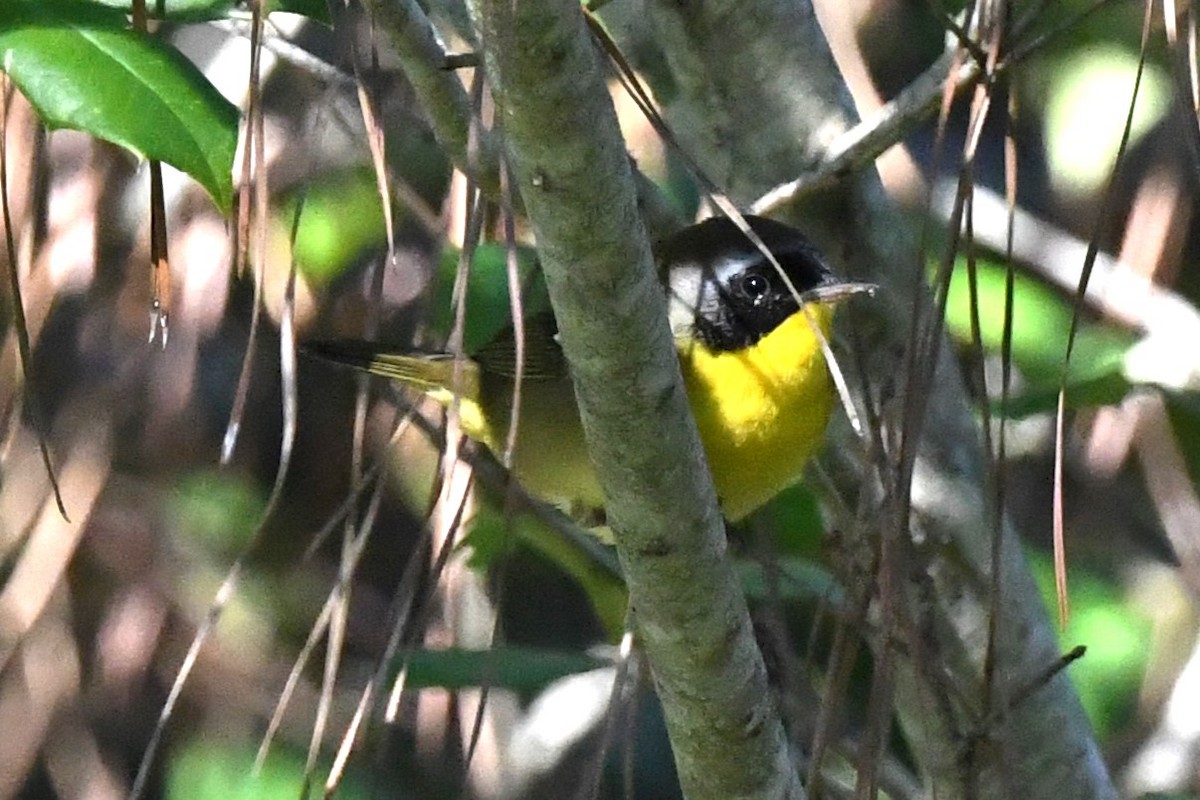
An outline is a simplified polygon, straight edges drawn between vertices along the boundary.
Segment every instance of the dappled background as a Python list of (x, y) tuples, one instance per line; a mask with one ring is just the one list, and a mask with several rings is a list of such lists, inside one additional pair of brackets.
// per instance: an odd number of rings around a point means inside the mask
[[(33, 358), (23, 378), (7, 290), (0, 388), (0, 797), (124, 797), (130, 790), (177, 675), (235, 562), (245, 567), (179, 698), (147, 777), (146, 796), (179, 798), (296, 797), (316, 730), (315, 785), (321, 787), (349, 730), (343, 796), (562, 797), (598, 778), (603, 796), (671, 797), (676, 791), (667, 743), (639, 664), (614, 660), (623, 614), (609, 556), (589, 544), (504, 523), (502, 493), (481, 492), (465, 513), (476, 525), (468, 548), (440, 549), (455, 520), (428, 514), (438, 496), (466, 491), (459, 473), (438, 474), (438, 412), (301, 355), (296, 382), (298, 426), (279, 500), (267, 511), (285, 440), (279, 324), (290, 313), (299, 338), (361, 337), (438, 348), (450, 331), (449, 300), (465, 226), (464, 179), (453, 172), (395, 58), (361, 14), (340, 11), (333, 26), (282, 13), (271, 15), (262, 67), (265, 171), (271, 207), (248, 267), (235, 259), (234, 228), (195, 182), (168, 169), (164, 186), (172, 267), (168, 336), (151, 329), (149, 170), (124, 150), (70, 130), (47, 134), (21, 95), (8, 91), (4, 157), (17, 265)], [(1200, 324), (1193, 212), (1198, 148), (1186, 31), (1154, 17), (1124, 162), (1112, 171), (1138, 72), (1143, 8), (1131, 3), (1018, 5), (1044, 37), (1013, 70), (1011, 90), (992, 101), (1012, 114), (1017, 212), (1012, 398), (999, 406), (1007, 219), (1004, 114), (982, 130), (976, 176), (977, 303), (983, 355), (971, 347), (971, 298), (964, 268), (950, 288), (946, 323), (973, 375), (988, 376), (974, 398), (993, 422), (1006, 415), (1005, 508), (1022, 532), (1049, 603), (1055, 604), (1051, 551), (1056, 403), (1080, 270), (1091, 242), (1101, 249), (1069, 371), (1062, 485), (1071, 610), (1061, 643), (1089, 648), (1070, 668), (1117, 780), (1129, 796), (1200, 794), (1200, 653), (1197, 647)], [(761, 513), (733, 542), (796, 736), (813, 724), (796, 677), (825, 661), (837, 591), (821, 560), (824, 523), (813, 490), (798, 486)], [(947, 30), (924, 2), (820, 3), (821, 19), (865, 118), (945, 52)], [(931, 117), (879, 162), (887, 190), (926, 231), (932, 270), (944, 236), (969, 115), (960, 100), (940, 136)], [(167, 23), (159, 27), (233, 102), (245, 107), (250, 61), (248, 18), (233, 12), (221, 23)], [(613, 84), (631, 152), (684, 218), (697, 214), (701, 197), (682, 164)], [(635, 6), (615, 0), (599, 13), (651, 76), (659, 53)], [(869, 664), (864, 655), (847, 687), (846, 742), (865, 718)], [(390, 247), (368, 135), (382, 131), (394, 228)], [(894, 796), (917, 796), (902, 746), (884, 774)], [(49, 446), (67, 515), (59, 513), (39, 452), (39, 430)], [(434, 7), (452, 51), (463, 52), (452, 8)], [(503, 250), (483, 248), (478, 270), (501, 269)], [(292, 672), (314, 629), (316, 646), (300, 672)], [(631, 674), (613, 694), (614, 663)], [(364, 122), (360, 85), (376, 115)], [(251, 771), (270, 728), (271, 746)]]

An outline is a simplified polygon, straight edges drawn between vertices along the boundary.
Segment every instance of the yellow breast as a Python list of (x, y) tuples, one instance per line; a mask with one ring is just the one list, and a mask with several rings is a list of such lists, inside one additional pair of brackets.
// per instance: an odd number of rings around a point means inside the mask
[[(738, 352), (715, 352), (696, 342), (678, 343), (681, 365), (690, 402), (725, 516), (736, 522), (797, 481), (807, 461), (821, 443), (833, 403), (833, 391), (826, 364), (807, 317), (795, 314), (752, 347)], [(601, 507), (603, 496), (588, 457), (569, 378), (529, 383), (523, 396), (519, 434), (513, 467), (517, 477), (528, 490), (550, 501), (569, 506)], [(511, 378), (483, 373), (478, 398), (460, 398), (460, 419), (465, 433), (499, 453), (506, 437), (513, 390)], [(833, 311), (828, 306), (809, 305), (815, 322), (828, 334)], [(453, 398), (447, 389), (427, 392), (447, 406)]]
[[(691, 406), (696, 419), (723, 510), (730, 520), (739, 520), (798, 480), (805, 464), (821, 443), (832, 408), (834, 394), (827, 367), (812, 327), (804, 314), (795, 314), (752, 347), (736, 352), (713, 352), (701, 344), (690, 343), (680, 348), (680, 357)], [(833, 309), (820, 305), (808, 306), (814, 320), (828, 335)]]

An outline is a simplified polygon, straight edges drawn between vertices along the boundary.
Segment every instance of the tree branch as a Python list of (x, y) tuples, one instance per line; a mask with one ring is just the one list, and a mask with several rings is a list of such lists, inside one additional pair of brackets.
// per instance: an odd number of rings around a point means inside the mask
[(633, 175), (603, 78), (598, 52), (588, 36), (580, 8), (574, 0), (474, 0), (471, 7), (514, 176), (533, 225), (564, 349), (571, 366), (589, 449), (606, 496), (608, 515), (627, 580), (639, 636), (647, 654), (665, 712), (683, 788), (688, 798), (800, 798), (803, 794), (772, 699), (740, 586), (726, 557), (723, 525), (683, 387), (666, 316), (665, 296), (658, 283), (638, 209)]
[[(983, 456), (959, 371), (939, 342), (928, 352), (919, 352), (911, 363), (939, 366), (931, 379), (893, 401), (892, 406), (927, 396), (925, 416), (938, 424), (924, 426), (907, 512), (909, 487), (894, 485), (899, 471), (878, 455), (864, 456), (860, 444), (845, 435), (832, 450), (840, 492), (850, 499), (872, 483), (878, 487), (869, 504), (883, 505), (877, 524), (881, 546), (860, 539), (847, 542), (849, 555), (840, 568), (853, 592), (874, 592), (891, 624), (871, 642), (879, 663), (894, 665), (898, 712), (932, 788), (947, 796), (1047, 798), (1115, 798), (1088, 722), (1066, 676), (1055, 677), (1031, 699), (1012, 708), (1001, 725), (987, 732), (987, 745), (968, 750), (984, 719), (989, 697), (1023, 685), (1059, 658), (1053, 631), (1011, 528), (1002, 529), (1001, 582), (995, 663), (1000, 685), (993, 690), (984, 680), (992, 566), (983, 488)], [(777, 0), (699, 0), (682, 6), (673, 0), (647, 0), (678, 91), (666, 111), (676, 130), (686, 131), (691, 155), (743, 203), (759, 196), (785, 176), (809, 174), (852, 123), (853, 108), (809, 3)], [(839, 186), (804, 199), (804, 228), (855, 268), (856, 275), (882, 285), (877, 303), (861, 303), (848, 310), (865, 364), (867, 384), (883, 392), (903, 391), (895, 355), (915, 346), (909, 339), (914, 313), (930, 313), (923, 275), (924, 262), (911, 231), (889, 203), (874, 172), (867, 169)], [(883, 571), (874, 574), (869, 556), (883, 546)], [(906, 639), (904, 647), (894, 647), (896, 635)]]
[(457, 74), (447, 66), (446, 56), (433, 25), (415, 0), (364, 0), (364, 4), (396, 53), (406, 77), (413, 86), (429, 119), (436, 139), (457, 166), (473, 178), (489, 196), (498, 196), (497, 144), (490, 132), (481, 130), (477, 152), (472, 152), (470, 146), (471, 121), (473, 116), (471, 100)]
[(853, 172), (870, 169), (877, 158), (936, 113), (943, 96), (945, 81), (954, 80), (956, 91), (977, 78), (979, 71), (976, 61), (967, 59), (956, 67), (955, 50), (947, 50), (940, 58), (876, 113), (871, 119), (861, 122), (838, 136), (831, 144), (821, 160), (804, 173), (771, 189), (752, 204), (749, 209), (755, 214), (768, 214), (811, 193), (819, 191)]
[[(378, 29), (382, 31), (400, 60), (404, 74), (412, 85), (429, 119), (434, 135), (456, 166), (475, 180), (485, 195), (493, 199), (499, 196), (497, 145), (492, 131), (478, 128), (478, 145), (473, 149), (470, 141), (473, 112), (468, 94), (452, 65), (451, 58), (443, 49), (433, 24), (415, 0), (363, 0)], [(635, 169), (634, 178), (642, 215), (655, 240), (663, 238), (678, 229), (683, 223), (657, 187), (650, 179)]]

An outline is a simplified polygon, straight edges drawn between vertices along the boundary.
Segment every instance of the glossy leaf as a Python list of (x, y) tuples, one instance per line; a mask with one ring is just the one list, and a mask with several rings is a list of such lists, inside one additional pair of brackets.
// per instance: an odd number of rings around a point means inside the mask
[(160, 39), (128, 28), (122, 13), (90, 3), (47, 3), (9, 2), (0, 5), (0, 48), (4, 69), (50, 128), (73, 128), (127, 148), (140, 157), (158, 159), (190, 175), (207, 190), (221, 210), (228, 213), (232, 204), (232, 165), (237, 138), (238, 113), (187, 59)]
[[(217, 20), (229, 18), (238, 5), (237, 0), (147, 0), (147, 11), (150, 17), (180, 22)], [(331, 24), (328, 6), (325, 0), (269, 0), (268, 5), (269, 12), (285, 12), (298, 14), (327, 25)], [(129, 0), (93, 0), (98, 4), (130, 13), (132, 4)]]

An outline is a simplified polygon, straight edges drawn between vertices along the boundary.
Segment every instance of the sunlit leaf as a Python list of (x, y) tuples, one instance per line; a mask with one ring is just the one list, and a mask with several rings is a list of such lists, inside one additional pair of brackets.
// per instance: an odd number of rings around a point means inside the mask
[[(325, 177), (315, 181), (306, 189), (293, 252), (299, 269), (310, 282), (320, 285), (335, 279), (365, 251), (373, 247), (382, 248), (386, 246), (386, 231), (380, 197), (374, 176), (368, 168)], [(297, 199), (285, 204), (280, 214), (283, 223), (290, 231)]]
[(222, 211), (229, 212), (232, 202), (232, 164), (237, 138), (238, 113), (185, 57), (158, 38), (128, 28), (123, 14), (91, 3), (9, 2), (0, 5), (0, 51), (3, 67), (49, 128), (74, 128), (127, 148), (140, 157), (160, 160), (184, 172), (202, 184)]
[[(1111, 171), (1131, 102), (1138, 59), (1136, 53), (1110, 44), (1072, 50), (1054, 66), (1047, 78), (1045, 136), (1051, 177), (1057, 186), (1076, 192), (1092, 191), (1100, 187)], [(1166, 71), (1151, 63), (1146, 65), (1132, 122), (1131, 143), (1135, 143), (1168, 112), (1172, 97), (1171, 79)]]
[[(147, 0), (147, 11), (150, 17), (180, 22), (216, 20), (228, 18), (239, 4), (236, 0)], [(327, 25), (331, 24), (328, 6), (325, 0), (268, 0), (268, 12), (285, 12), (298, 14)], [(95, 3), (130, 13), (132, 4), (130, 0), (94, 0)]]
[[(1052, 410), (1057, 403), (1072, 313), (1069, 304), (1048, 288), (1030, 278), (1018, 275), (1014, 283), (1012, 349), (1012, 361), (1023, 377), (1023, 383), (1010, 399), (1007, 414), (1017, 417)], [(1125, 374), (1125, 359), (1137, 337), (1123, 330), (1099, 324), (1085, 324), (1078, 333), (1066, 381), (1066, 398), (1071, 407), (1086, 407), (1114, 403), (1126, 395), (1131, 385)], [(1005, 298), (1005, 267), (986, 260), (977, 261), (977, 297), (981, 343), (986, 353), (997, 354), (1002, 342)], [(947, 297), (946, 322), (948, 331), (957, 341), (971, 342), (971, 298), (966, 266), (963, 261), (956, 266)]]
[[(1061, 369), (1071, 317), (1071, 309), (1048, 288), (1028, 278), (1017, 276), (1014, 289), (1012, 348), (1014, 363), (1025, 372), (1055, 372)], [(978, 310), (981, 340), (985, 351), (998, 352), (1002, 343), (1004, 314), (1006, 273), (1003, 265), (984, 260), (977, 260)], [(966, 342), (971, 341), (971, 295), (965, 258), (956, 263), (947, 298), (946, 315), (947, 330), (957, 339)]]
[[(1129, 720), (1136, 707), (1137, 696), (1150, 654), (1151, 630), (1149, 621), (1134, 609), (1115, 585), (1073, 563), (1071, 567), (1071, 618), (1065, 630), (1060, 633), (1060, 641), (1065, 649), (1081, 644), (1087, 647), (1086, 655), (1070, 667), (1069, 673), (1089, 717), (1101, 736), (1113, 733)], [(1047, 554), (1031, 551), (1029, 560), (1044, 601), (1050, 605), (1056, 602), (1052, 561)]]
[[(304, 756), (279, 747), (273, 749), (260, 770), (255, 769), (254, 754), (257, 743), (246, 742), (241, 748), (231, 742), (219, 743), (206, 737), (187, 741), (171, 759), (166, 774), (164, 797), (168, 800), (294, 800), (303, 794)], [(361, 781), (352, 775), (340, 785), (338, 797), (348, 800), (358, 800), (367, 796)]]

